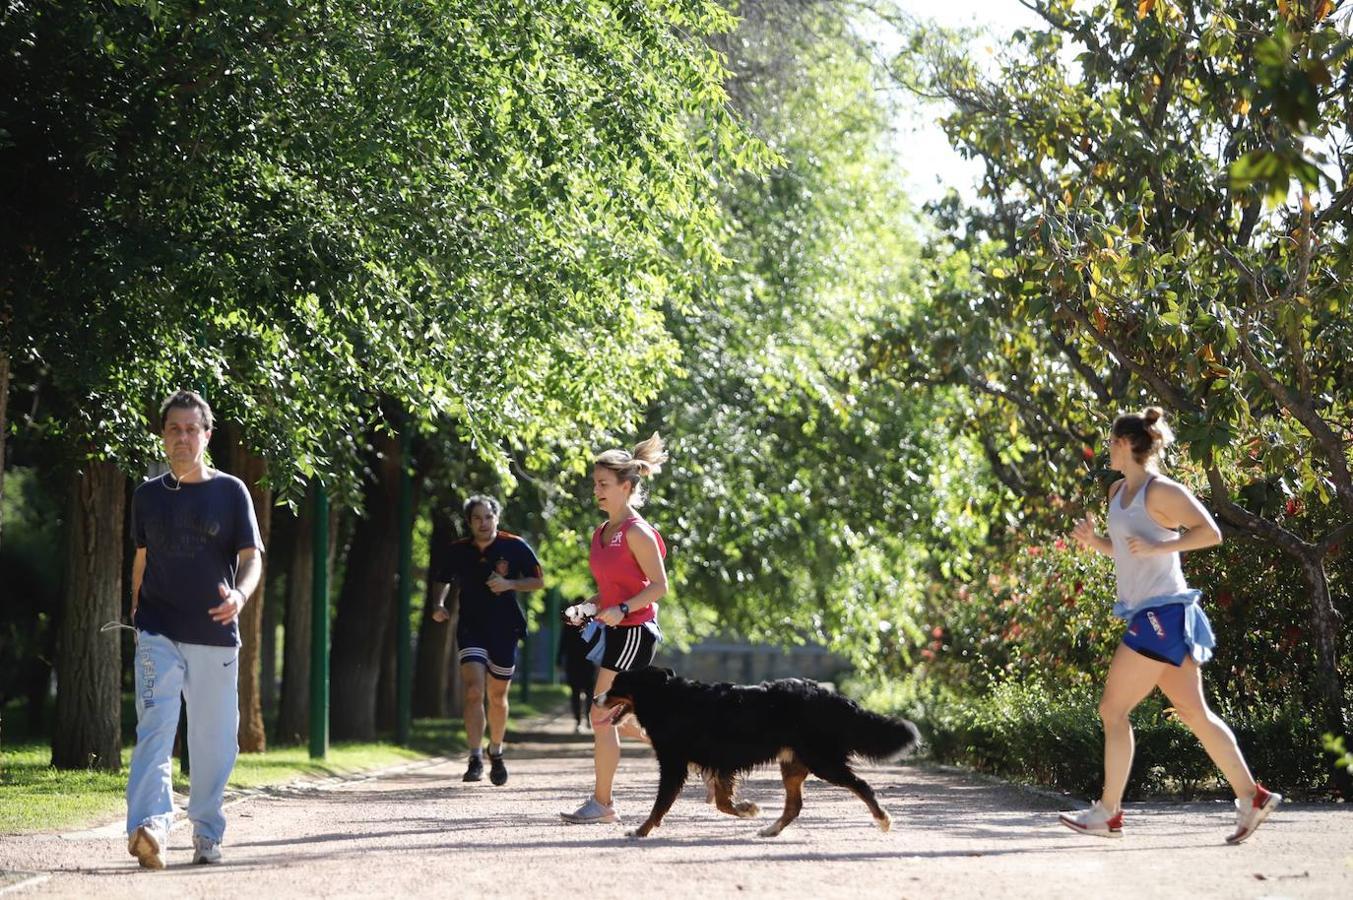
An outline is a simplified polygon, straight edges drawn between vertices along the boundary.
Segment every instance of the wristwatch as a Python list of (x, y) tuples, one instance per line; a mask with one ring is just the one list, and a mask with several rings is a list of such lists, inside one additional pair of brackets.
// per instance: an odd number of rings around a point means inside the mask
[(628, 616), (630, 610), (629, 606), (627, 602), (622, 602), (617, 606), (622, 615), (622, 619)]

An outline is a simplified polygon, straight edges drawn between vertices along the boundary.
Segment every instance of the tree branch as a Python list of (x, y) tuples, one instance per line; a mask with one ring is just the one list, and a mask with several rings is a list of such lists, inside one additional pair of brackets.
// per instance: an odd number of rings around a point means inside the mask
[(1199, 406), (1169, 382), (1158, 372), (1138, 362), (1125, 352), (1114, 339), (1096, 328), (1085, 311), (1068, 305), (1063, 307), (1071, 317), (1090, 333), (1093, 339), (1123, 365), (1151, 385), (1159, 397), (1178, 411), (1197, 414), (1201, 411)]
[(1055, 329), (1049, 329), (1050, 340), (1061, 352), (1075, 371), (1082, 377), (1101, 401), (1106, 404), (1111, 403), (1115, 399), (1109, 388), (1094, 369), (1083, 361), (1078, 354)]
[(1253, 514), (1231, 500), (1227, 486), (1219, 469), (1215, 465), (1207, 467), (1206, 474), (1211, 491), (1211, 503), (1219, 516), (1246, 533), (1262, 537), (1278, 545), (1290, 555), (1305, 558), (1314, 552), (1317, 548), (1281, 526)]
[(1336, 546), (1340, 545), (1353, 536), (1353, 522), (1347, 522), (1321, 539), (1317, 546), (1322, 556), (1331, 552)]
[(1298, 396), (1281, 383), (1273, 372), (1259, 360), (1252, 347), (1249, 323), (1239, 331), (1239, 349), (1244, 360), (1270, 394), (1308, 430), (1326, 458), (1338, 497), (1344, 510), (1353, 516), (1353, 484), (1347, 464), (1344, 442), (1328, 425), (1305, 396)]
[(1008, 402), (1046, 424), (1050, 430), (1081, 446), (1086, 443), (1086, 438), (1076, 434), (1054, 420), (1034, 402), (1026, 396), (989, 383), (973, 374), (965, 365), (961, 370), (965, 382), (974, 388), (989, 395)]

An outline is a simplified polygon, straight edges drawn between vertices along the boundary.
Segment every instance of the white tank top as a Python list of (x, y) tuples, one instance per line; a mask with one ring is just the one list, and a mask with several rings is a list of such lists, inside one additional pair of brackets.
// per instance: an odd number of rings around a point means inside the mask
[(1149, 478), (1139, 489), (1126, 509), (1121, 502), (1126, 490), (1126, 483), (1110, 500), (1108, 519), (1108, 533), (1112, 544), (1116, 575), (1118, 600), (1130, 610), (1147, 599), (1182, 593), (1189, 590), (1182, 572), (1179, 552), (1153, 556), (1133, 556), (1129, 550), (1127, 540), (1132, 535), (1158, 543), (1169, 543), (1179, 540), (1179, 534), (1156, 523), (1145, 507), (1147, 490), (1153, 478)]

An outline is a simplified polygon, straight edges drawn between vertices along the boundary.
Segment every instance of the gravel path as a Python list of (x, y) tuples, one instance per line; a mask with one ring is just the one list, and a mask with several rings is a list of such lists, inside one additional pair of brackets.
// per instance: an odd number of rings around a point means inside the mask
[(1076, 836), (1056, 823), (1057, 799), (964, 774), (922, 765), (882, 766), (863, 771), (895, 819), (891, 833), (879, 832), (855, 796), (812, 779), (806, 784), (804, 814), (777, 840), (758, 839), (756, 831), (782, 804), (777, 772), (757, 772), (742, 792), (764, 808), (759, 820), (733, 820), (703, 803), (703, 787), (689, 785), (660, 830), (640, 843), (623, 834), (643, 820), (656, 790), (656, 765), (643, 747), (627, 748), (616, 785), (624, 825), (566, 826), (557, 817), (583, 800), (591, 784), (590, 735), (575, 736), (560, 718), (522, 723), (509, 742), (511, 780), (504, 787), (461, 783), (462, 760), (415, 764), (371, 778), (291, 786), (233, 800), (222, 866), (189, 866), (190, 829), (182, 823), (172, 833), (167, 871), (142, 871), (127, 854), (119, 822), (73, 835), (0, 836), (0, 893), (5, 896), (152, 897), (402, 896), (719, 898), (731, 896), (974, 898), (1122, 895), (1135, 882), (1146, 898), (1353, 897), (1353, 819), (1347, 806), (1297, 804), (1282, 807), (1249, 843), (1235, 848), (1222, 844), (1234, 813), (1222, 802), (1129, 806), (1125, 840), (1107, 841)]

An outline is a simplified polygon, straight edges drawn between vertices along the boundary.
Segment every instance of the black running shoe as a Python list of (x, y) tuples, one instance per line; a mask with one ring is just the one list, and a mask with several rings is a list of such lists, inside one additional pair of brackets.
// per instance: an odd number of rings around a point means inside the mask
[(490, 754), (490, 779), (492, 784), (496, 786), (500, 786), (506, 783), (508, 779), (508, 772), (504, 762), (504, 758), (502, 754), (496, 755)]
[(469, 758), (468, 764), (462, 780), (465, 782), (477, 782), (482, 780), (483, 774), (483, 762), (480, 756), (476, 755)]

